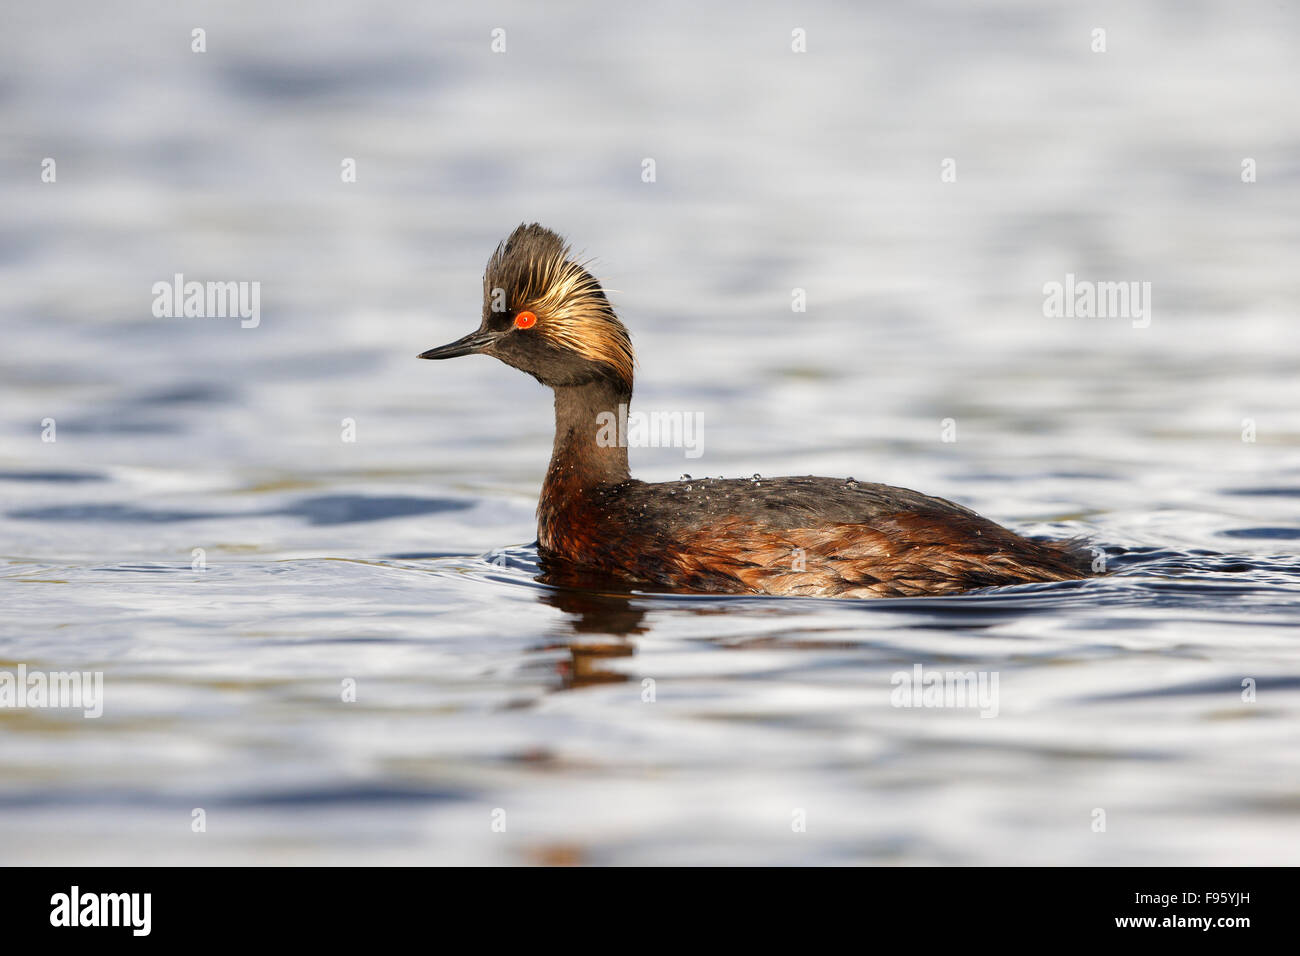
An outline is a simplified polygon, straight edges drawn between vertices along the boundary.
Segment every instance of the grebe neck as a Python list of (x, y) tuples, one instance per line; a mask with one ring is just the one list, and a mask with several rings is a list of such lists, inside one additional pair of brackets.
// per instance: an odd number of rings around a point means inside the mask
[(627, 410), (632, 393), (622, 384), (600, 378), (581, 386), (559, 386), (554, 388), (556, 429), (552, 456), (543, 492), (543, 499), (551, 492), (624, 481), (630, 477), (625, 441)]

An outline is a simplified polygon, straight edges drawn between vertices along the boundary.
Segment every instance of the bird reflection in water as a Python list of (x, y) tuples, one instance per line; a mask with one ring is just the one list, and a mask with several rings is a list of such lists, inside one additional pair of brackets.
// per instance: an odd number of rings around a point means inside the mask
[(558, 639), (543, 646), (539, 650), (567, 650), (569, 657), (555, 665), (564, 690), (600, 684), (625, 682), (631, 679), (629, 675), (607, 668), (606, 663), (609, 659), (635, 656), (635, 643), (631, 638), (649, 630), (644, 624), (645, 610), (635, 605), (630, 598), (621, 594), (599, 593), (565, 588), (543, 592), (543, 601), (569, 615), (563, 623), (564, 633)]

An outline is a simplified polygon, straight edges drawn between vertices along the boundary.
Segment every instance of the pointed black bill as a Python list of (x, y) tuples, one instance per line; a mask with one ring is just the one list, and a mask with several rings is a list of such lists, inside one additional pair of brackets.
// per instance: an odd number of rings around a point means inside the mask
[(447, 359), (476, 353), (481, 351), (489, 345), (496, 338), (492, 333), (478, 330), (452, 343), (423, 352), (418, 357), (422, 359)]

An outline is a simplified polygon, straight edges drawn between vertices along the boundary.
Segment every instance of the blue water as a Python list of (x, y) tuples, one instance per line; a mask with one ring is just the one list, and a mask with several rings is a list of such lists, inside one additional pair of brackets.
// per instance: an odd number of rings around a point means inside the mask
[[(7, 10), (0, 56), (0, 669), (102, 671), (105, 713), (0, 707), (0, 863), (1294, 863), (1300, 840), (1300, 385), (1295, 340), (1300, 230), (1299, 15), (1288, 5), (1111, 4), (1085, 9), (931, 4), (890, 11), (752, 6), (443, 10), (386, 2), (283, 10), (245, 2), (190, 9), (88, 2)], [(634, 448), (637, 476), (823, 474), (894, 483), (956, 500), (1027, 534), (1085, 537), (1105, 553), (1108, 577), (934, 599), (829, 601), (563, 591), (538, 581), (533, 510), (551, 444), (550, 396), (530, 379), (482, 356), (433, 365), (414, 356), (477, 325), (482, 266), (496, 242), (522, 219), (552, 225), (590, 255), (634, 337), (640, 362), (635, 408), (702, 415), (705, 454)], [(151, 286), (180, 272), (195, 280), (261, 281), (262, 320), (154, 318)], [(1043, 285), (1066, 276), (1152, 282), (1151, 321), (1043, 317)], [(894, 679), (917, 666), (998, 676), (998, 712), (893, 706)], [(807, 29), (808, 53), (789, 51), (793, 28)], [(189, 51), (194, 26), (207, 29), (207, 53)], [(1107, 52), (1088, 49), (1095, 26), (1107, 28)], [(40, 182), (42, 158), (57, 160), (57, 182)], [(495, 26), (507, 30), (507, 53), (489, 50)]]

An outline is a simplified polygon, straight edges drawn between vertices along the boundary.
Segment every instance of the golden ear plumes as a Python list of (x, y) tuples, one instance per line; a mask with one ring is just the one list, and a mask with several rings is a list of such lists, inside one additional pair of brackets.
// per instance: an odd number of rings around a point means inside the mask
[(617, 318), (599, 282), (571, 254), (571, 250), (557, 234), (535, 223), (518, 227), (493, 253), (484, 276), (485, 312), (497, 288), (505, 291), (507, 308), (513, 313), (525, 310), (535, 312), (539, 319), (532, 331), (545, 337), (554, 345), (605, 365), (631, 391), (635, 359), (628, 331)]

